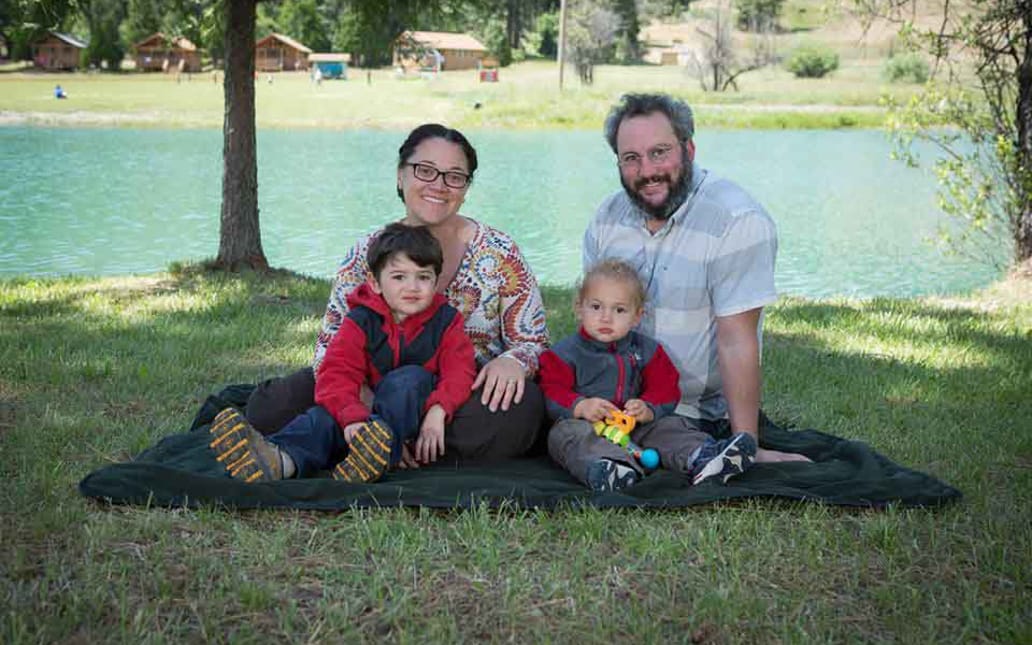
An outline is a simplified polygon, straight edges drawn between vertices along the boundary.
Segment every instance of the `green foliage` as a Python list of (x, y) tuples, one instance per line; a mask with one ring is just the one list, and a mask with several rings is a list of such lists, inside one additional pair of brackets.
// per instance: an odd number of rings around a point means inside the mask
[(160, 0), (129, 0), (127, 4), (126, 17), (120, 27), (120, 32), (125, 43), (130, 46), (157, 32), (162, 29), (162, 13)]
[(826, 47), (811, 45), (804, 45), (794, 50), (785, 64), (786, 69), (799, 78), (822, 78), (839, 67), (839, 55)]
[(75, 0), (43, 0), (31, 2), (16, 0), (0, 0), (0, 33), (7, 42), (11, 59), (23, 60), (31, 58), (31, 45), (49, 30), (68, 32), (75, 17)]
[(505, 23), (499, 18), (493, 18), (485, 22), (478, 30), (477, 34), (491, 55), (495, 57), (499, 62), (500, 66), (505, 67), (509, 66), (513, 60), (512, 50), (509, 42)]
[(769, 32), (776, 28), (785, 0), (734, 0), (737, 11), (736, 23), (739, 29), (752, 32)]
[(419, 24), (420, 16), (435, 11), (438, 3), (397, 0), (384, 5), (380, 0), (351, 0), (345, 9), (341, 11), (332, 34), (332, 42), (334, 49), (351, 53), (356, 64), (367, 67), (389, 64), (392, 58), (394, 41), (399, 34), (408, 29), (414, 29)]
[[(947, 9), (942, 21), (933, 28), (921, 28), (906, 22), (898, 35), (905, 46), (934, 58), (940, 73), (936, 84), (926, 87), (922, 95), (905, 104), (892, 104), (892, 131), (900, 156), (912, 163), (916, 162), (910, 146), (915, 139), (930, 142), (940, 149), (943, 159), (936, 164), (943, 210), (952, 217), (954, 226), (941, 233), (942, 243), (966, 253), (971, 247), (1000, 247), (1011, 242), (1015, 264), (1032, 261), (1032, 127), (1032, 24), (1027, 0), (974, 0)], [(868, 18), (878, 10), (891, 15), (900, 8), (892, 2), (887, 6), (875, 2), (866, 10)], [(980, 256), (994, 257), (991, 253), (980, 252)]]
[(886, 80), (893, 83), (905, 82), (919, 84), (927, 81), (931, 70), (925, 58), (913, 52), (894, 55), (887, 60), (883, 68), (883, 75)]
[(558, 47), (559, 14), (555, 12), (547, 12), (539, 15), (535, 21), (534, 27), (525, 37), (528, 50), (543, 58), (556, 59)]
[(89, 29), (89, 43), (82, 53), (82, 65), (100, 67), (102, 62), (107, 64), (108, 70), (118, 70), (125, 56), (126, 50), (120, 35), (120, 26), (125, 16), (125, 5), (119, 0), (84, 0), (78, 4)]
[(317, 0), (287, 0), (282, 3), (276, 23), (279, 32), (286, 34), (310, 48), (315, 52), (325, 52), (330, 50), (331, 42), (331, 26), (320, 12)]
[(638, 17), (638, 10), (636, 0), (611, 0), (610, 5), (619, 22), (613, 60), (620, 63), (626, 64), (639, 62), (642, 54), (639, 39), (640, 24)]
[(920, 162), (912, 144), (918, 139), (932, 143), (939, 155), (933, 165), (940, 187), (938, 205), (952, 219), (939, 228), (937, 241), (945, 252), (968, 256), (998, 266), (1000, 241), (1007, 238), (1010, 213), (1021, 213), (1019, 196), (1006, 176), (1008, 169), (1014, 167), (1015, 152), (1013, 142), (995, 134), (991, 115), (977, 95), (957, 86), (934, 85), (902, 104), (887, 100), (890, 111), (888, 125), (894, 144), (893, 156), (915, 167)]

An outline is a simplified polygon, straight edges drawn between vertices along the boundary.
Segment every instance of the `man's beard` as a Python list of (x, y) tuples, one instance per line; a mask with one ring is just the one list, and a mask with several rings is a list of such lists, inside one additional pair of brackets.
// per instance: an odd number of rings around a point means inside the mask
[[(630, 186), (621, 174), (621, 182), (630, 200), (640, 209), (646, 213), (652, 218), (660, 220), (667, 220), (685, 201), (690, 191), (692, 176), (692, 167), (690, 163), (682, 165), (680, 175), (680, 180), (675, 181), (669, 173), (655, 174), (648, 177), (638, 177)], [(668, 194), (666, 199), (658, 205), (654, 206), (648, 203), (639, 195), (639, 191), (648, 183), (654, 180), (664, 181), (668, 187)]]

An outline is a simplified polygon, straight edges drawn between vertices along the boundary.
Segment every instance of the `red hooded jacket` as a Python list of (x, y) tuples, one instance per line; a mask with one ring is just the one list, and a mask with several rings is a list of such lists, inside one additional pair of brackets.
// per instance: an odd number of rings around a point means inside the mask
[(435, 404), (441, 405), (450, 421), (456, 409), (468, 399), (475, 376), (474, 347), (464, 331), (464, 318), (439, 294), (435, 294), (431, 303), (424, 311), (407, 317), (400, 323), (396, 323), (385, 300), (364, 282), (347, 296), (349, 311), (332, 340), (316, 375), (315, 402), (326, 409), (342, 429), (352, 423), (367, 420), (371, 411), (361, 400), (360, 394), (363, 383), (374, 389), (383, 376), (369, 350), (370, 338), (357, 320), (362, 308), (371, 311), (378, 327), (386, 337), (386, 344), (390, 354), (390, 370), (402, 366), (402, 350), (420, 340), (420, 334), (427, 330), (428, 323), (437, 324), (443, 319), (434, 315), (446, 308), (454, 310), (454, 316), (441, 333), (439, 345), (432, 348), (432, 356), (421, 365), (437, 377), (436, 386), (424, 405), (424, 413)]

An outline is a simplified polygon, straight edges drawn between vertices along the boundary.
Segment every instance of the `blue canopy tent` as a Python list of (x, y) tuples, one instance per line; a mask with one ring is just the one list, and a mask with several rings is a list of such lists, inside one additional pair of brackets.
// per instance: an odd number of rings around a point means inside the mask
[(322, 79), (336, 79), (347, 80), (348, 62), (350, 58), (349, 54), (337, 53), (313, 53), (308, 56), (308, 60), (311, 65), (313, 75), (318, 71)]

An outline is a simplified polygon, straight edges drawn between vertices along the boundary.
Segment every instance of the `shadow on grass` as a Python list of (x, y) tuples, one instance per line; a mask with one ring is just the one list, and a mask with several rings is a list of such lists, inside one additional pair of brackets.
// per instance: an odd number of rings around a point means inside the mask
[(1032, 453), (1029, 437), (1015, 429), (1026, 425), (1032, 413), (1028, 392), (1032, 391), (1032, 330), (1021, 328), (1010, 320), (968, 309), (943, 308), (918, 301), (881, 299), (852, 304), (784, 300), (769, 311), (765, 333), (764, 358), (765, 409), (775, 420), (822, 429), (837, 435), (870, 441), (889, 455), (917, 465), (970, 459), (976, 453), (989, 451), (1019, 459)]
[[(5, 432), (28, 432), (9, 411), (51, 410), (45, 421), (58, 429), (115, 425), (139, 438), (140, 423), (148, 424), (147, 438), (190, 414), (206, 395), (227, 384), (255, 382), (298, 369), (309, 360), (330, 287), (329, 281), (286, 273), (227, 275), (189, 267), (162, 278), (21, 280), (0, 283), (0, 402), (5, 412)], [(777, 421), (865, 440), (914, 465), (946, 458), (976, 434), (999, 433), (1005, 443), (1028, 457), (1028, 439), (1012, 430), (1032, 418), (1027, 392), (1032, 391), (1032, 335), (1012, 320), (970, 310), (942, 308), (920, 302), (884, 299), (855, 303), (826, 303), (787, 299), (768, 310), (764, 355), (765, 410)], [(570, 288), (544, 287), (543, 291), (553, 342), (576, 330)]]

